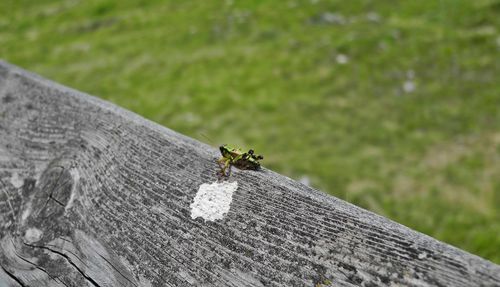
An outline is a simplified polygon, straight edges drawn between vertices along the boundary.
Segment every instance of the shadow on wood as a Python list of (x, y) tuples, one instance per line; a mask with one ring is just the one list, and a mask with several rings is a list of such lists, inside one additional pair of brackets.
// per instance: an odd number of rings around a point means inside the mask
[(221, 220), (206, 221), (201, 218), (192, 219), (190, 206), (201, 184), (213, 182), (216, 178), (218, 152), (213, 148), (153, 123), (104, 101), (53, 83), (5, 63), (0, 62), (0, 286), (313, 286), (318, 283), (331, 281), (334, 286), (383, 286), (387, 285), (430, 286), (500, 286), (500, 266), (450, 246), (384, 218), (312, 189), (266, 169), (259, 171), (241, 171), (233, 169), (232, 180), (239, 182), (228, 212)]

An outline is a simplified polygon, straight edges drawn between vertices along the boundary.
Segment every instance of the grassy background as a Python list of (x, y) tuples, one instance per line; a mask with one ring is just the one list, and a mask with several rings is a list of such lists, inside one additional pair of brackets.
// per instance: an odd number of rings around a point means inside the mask
[(2, 0), (0, 4), (0, 57), (56, 81), (111, 101), (182, 133), (204, 141), (202, 133), (213, 139), (214, 143), (228, 143), (254, 149), (265, 156), (264, 165), (275, 170), (444, 241), (500, 264), (500, 0), (356, 1), (110, 1), (36, 1)]

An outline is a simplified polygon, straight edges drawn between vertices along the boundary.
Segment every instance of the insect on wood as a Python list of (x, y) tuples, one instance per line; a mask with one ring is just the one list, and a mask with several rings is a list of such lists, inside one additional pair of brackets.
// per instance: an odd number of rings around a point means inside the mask
[(234, 166), (240, 169), (245, 170), (256, 170), (260, 169), (260, 165), (259, 160), (263, 160), (263, 156), (254, 154), (254, 150), (250, 149), (248, 152), (244, 152), (240, 149), (231, 147), (227, 145), (222, 145), (219, 147), (222, 157), (217, 161), (221, 169), (218, 174), (220, 178), (225, 177), (229, 177), (231, 173), (231, 167)]

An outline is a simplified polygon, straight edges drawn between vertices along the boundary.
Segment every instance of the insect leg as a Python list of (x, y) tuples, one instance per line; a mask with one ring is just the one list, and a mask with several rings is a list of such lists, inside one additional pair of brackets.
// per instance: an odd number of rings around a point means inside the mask
[(220, 169), (217, 173), (219, 180), (223, 177), (225, 176), (225, 172), (226, 166), (228, 159), (222, 157), (216, 161)]
[(222, 170), (223, 167), (223, 162), (224, 164), (226, 159), (223, 157), (219, 159), (218, 158), (217, 163)]
[[(227, 159), (229, 160), (226, 160), (223, 170), (223, 175), (227, 177), (229, 177), (231, 172), (231, 160)], [(228, 172), (226, 175), (226, 170), (228, 170)]]
[(227, 177), (228, 177), (232, 174), (231, 173), (232, 164), (230, 163), (229, 162), (228, 171)]

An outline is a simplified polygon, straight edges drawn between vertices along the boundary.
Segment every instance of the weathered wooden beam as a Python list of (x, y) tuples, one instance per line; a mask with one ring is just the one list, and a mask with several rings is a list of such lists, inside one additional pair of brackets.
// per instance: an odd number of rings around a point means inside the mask
[(234, 170), (229, 182), (237, 181), (238, 186), (233, 196), (229, 211), (219, 220), (210, 221), (191, 217), (191, 206), (201, 184), (216, 181), (218, 151), (213, 148), (158, 125), (104, 101), (54, 83), (0, 61), (0, 286), (310, 286), (331, 281), (334, 286), (381, 286), (390, 285), (425, 286), (500, 286), (500, 266), (438, 241), (387, 219), (315, 190), (266, 169), (257, 172)]

